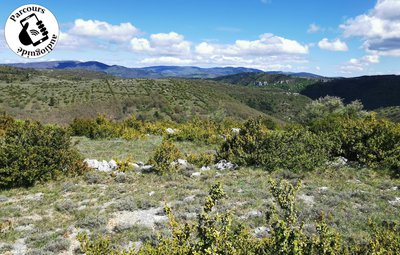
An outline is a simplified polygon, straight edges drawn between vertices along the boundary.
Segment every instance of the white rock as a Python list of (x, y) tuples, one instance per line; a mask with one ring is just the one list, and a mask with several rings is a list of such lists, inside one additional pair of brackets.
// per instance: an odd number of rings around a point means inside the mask
[(152, 191), (148, 193), (149, 196), (153, 196), (155, 193), (156, 192)]
[(93, 159), (85, 159), (84, 161), (87, 165), (89, 168), (96, 169), (99, 171), (108, 172), (112, 171), (113, 169), (107, 161), (103, 160), (104, 161), (100, 161)]
[(304, 203), (310, 206), (312, 206), (314, 203), (314, 196), (309, 196), (305, 194), (302, 194), (297, 197), (305, 202)]
[(197, 177), (201, 176), (201, 172), (195, 172), (191, 174), (191, 177)]
[(234, 164), (226, 160), (221, 160), (216, 164), (214, 165), (216, 169), (221, 170), (228, 170), (235, 169), (237, 166)]
[(260, 227), (256, 227), (258, 228), (254, 229), (254, 236), (258, 237), (259, 238), (266, 237), (270, 231), (270, 228), (262, 226)]
[(391, 201), (387, 201), (392, 205), (395, 206), (400, 205), (400, 197), (395, 197), (395, 199)]
[(172, 134), (176, 133), (176, 129), (171, 128), (167, 128), (166, 131), (168, 134)]
[(117, 162), (114, 160), (110, 160), (108, 163), (110, 167), (114, 170), (118, 168)]
[(182, 200), (185, 202), (191, 202), (195, 200), (196, 195), (192, 195), (187, 197), (186, 197)]
[(324, 186), (322, 187), (317, 188), (318, 193), (319, 192), (323, 192), (329, 190), (329, 188)]
[(203, 171), (209, 171), (210, 169), (210, 167), (208, 166), (202, 166), (200, 170)]
[(348, 159), (347, 159), (343, 157), (339, 157), (337, 158), (333, 161), (328, 163), (330, 165), (335, 167), (339, 167), (344, 166), (348, 163)]
[(153, 167), (153, 165), (145, 165), (139, 168), (142, 170), (151, 170)]
[(239, 134), (241, 129), (239, 128), (232, 128), (232, 133)]
[(177, 162), (178, 164), (183, 166), (187, 166), (188, 164), (187, 160), (182, 159), (178, 159)]

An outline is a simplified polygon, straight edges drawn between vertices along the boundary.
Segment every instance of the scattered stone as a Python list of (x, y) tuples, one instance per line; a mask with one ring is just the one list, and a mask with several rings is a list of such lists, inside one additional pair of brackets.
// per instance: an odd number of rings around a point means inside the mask
[(112, 160), (109, 162), (108, 162), (104, 160), (103, 161), (99, 161), (94, 159), (85, 159), (84, 161), (87, 165), (90, 168), (95, 169), (102, 172), (110, 172), (117, 169), (118, 166), (114, 160)]
[(25, 255), (27, 252), (27, 245), (25, 243), (25, 238), (19, 238), (21, 239), (17, 239), (15, 243), (14, 243), (12, 247), (13, 247), (12, 252), (13, 255)]
[(178, 159), (177, 162), (179, 165), (183, 166), (187, 166), (188, 164), (187, 160), (182, 159)]
[(262, 212), (261, 212), (257, 210), (252, 210), (248, 212), (240, 217), (240, 219), (241, 219), (245, 220), (250, 218), (261, 217), (263, 215)]
[(155, 193), (156, 192), (152, 191), (148, 193), (149, 196), (153, 196)]
[(221, 177), (223, 175), (221, 173), (217, 172), (215, 176), (217, 178)]
[(329, 188), (324, 186), (322, 187), (317, 188), (317, 191), (320, 192), (324, 192), (328, 190), (329, 190)]
[(243, 193), (243, 190), (241, 188), (237, 190), (237, 193)]
[(395, 197), (395, 199), (391, 201), (388, 201), (391, 205), (396, 206), (400, 206), (400, 197)]
[(43, 199), (44, 195), (44, 194), (40, 192), (41, 193), (30, 194), (25, 196), (24, 199), (26, 200), (35, 201), (39, 201)]
[(28, 224), (30, 225), (22, 225), (14, 228), (14, 230), (19, 232), (26, 231), (30, 231), (34, 229), (34, 225), (32, 224)]
[(239, 134), (241, 130), (240, 128), (232, 128), (232, 133), (237, 134)]
[(237, 165), (232, 163), (228, 161), (223, 159), (224, 160), (220, 160), (218, 163), (214, 165), (216, 169), (221, 170), (232, 170), (237, 168)]
[(328, 163), (330, 166), (339, 167), (345, 166), (348, 162), (348, 159), (347, 159), (343, 157), (339, 157), (337, 158), (333, 161)]
[(200, 170), (201, 171), (209, 171), (211, 168), (208, 166), (202, 166)]
[(109, 166), (113, 169), (117, 169), (118, 167), (118, 165), (116, 161), (114, 160), (112, 160), (108, 162)]
[(191, 213), (186, 213), (185, 216), (186, 219), (193, 219), (197, 217), (197, 214), (194, 212), (189, 212)]
[(156, 208), (151, 208), (147, 210), (127, 211), (120, 211), (113, 214), (113, 218), (110, 219), (107, 225), (107, 230), (110, 231), (126, 229), (133, 227), (135, 225), (142, 225), (149, 228), (154, 229), (155, 223), (166, 221), (169, 217), (162, 215), (164, 216), (158, 215), (163, 211), (161, 207)]
[(185, 202), (191, 202), (195, 200), (196, 195), (192, 195), (187, 197), (186, 197), (182, 200)]
[(395, 186), (390, 189), (393, 191), (395, 191), (399, 189), (397, 188), (399, 187)]
[(304, 201), (304, 203), (308, 205), (308, 206), (312, 206), (313, 205), (315, 201), (314, 200), (314, 196), (310, 196), (303, 194), (299, 195), (298, 198)]
[(4, 196), (0, 196), (0, 202), (7, 202), (9, 200), (8, 197)]
[(258, 227), (254, 229), (254, 236), (258, 238), (260, 238), (267, 237), (270, 231), (270, 228), (262, 226), (260, 227)]
[(168, 134), (172, 134), (176, 133), (177, 130), (172, 128), (167, 128), (166, 131)]
[(195, 172), (191, 174), (191, 177), (197, 177), (201, 176), (201, 172)]

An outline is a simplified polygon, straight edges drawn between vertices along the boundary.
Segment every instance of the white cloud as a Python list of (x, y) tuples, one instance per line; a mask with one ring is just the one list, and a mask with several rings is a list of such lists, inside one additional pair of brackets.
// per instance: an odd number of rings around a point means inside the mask
[(153, 50), (150, 45), (150, 43), (147, 39), (143, 38), (134, 38), (130, 41), (132, 49), (132, 50), (137, 51), (142, 51), (149, 52), (153, 51)]
[(335, 51), (348, 51), (348, 47), (346, 43), (341, 41), (340, 39), (335, 39), (337, 40), (330, 41), (326, 38), (323, 38), (318, 44), (319, 48), (326, 50)]
[(90, 47), (90, 48), (94, 48), (98, 47), (99, 48), (97, 44), (92, 43), (89, 39), (78, 36), (73, 35), (60, 31), (59, 38), (59, 40), (57, 44), (57, 48), (66, 49), (71, 49), (69, 50), (76, 49), (82, 49)]
[(363, 45), (366, 50), (372, 54), (376, 54), (392, 56), (400, 56), (400, 0), (378, 0), (374, 8), (367, 13), (347, 20), (344, 24), (340, 25), (340, 28), (343, 29), (343, 35), (346, 37), (361, 37), (364, 41)]
[(159, 65), (163, 64), (174, 65), (187, 65), (192, 63), (194, 62), (190, 59), (185, 59), (174, 57), (156, 57), (152, 58), (146, 58), (140, 61), (141, 64), (150, 65)]
[(137, 53), (164, 56), (185, 56), (190, 55), (191, 51), (191, 42), (184, 40), (184, 36), (174, 32), (169, 33), (164, 33), (152, 34), (149, 40), (144, 38), (134, 38), (130, 40), (132, 52), (133, 51)]
[(72, 28), (67, 32), (70, 34), (80, 36), (96, 38), (100, 38), (106, 40), (120, 42), (126, 41), (130, 39), (139, 33), (139, 30), (130, 23), (121, 23), (118, 25), (113, 25), (106, 22), (105, 21), (91, 20), (76, 19)]
[(303, 45), (296, 41), (277, 36), (269, 33), (267, 33), (260, 36), (260, 39), (251, 41), (249, 40), (236, 40), (234, 44), (218, 44), (202, 43), (196, 46), (196, 52), (201, 55), (206, 55), (213, 54), (231, 56), (261, 56), (284, 55), (301, 55), (308, 54), (308, 45)]
[(198, 44), (195, 49), (196, 53), (200, 54), (201, 55), (210, 55), (214, 53), (214, 47), (208, 43), (207, 42), (203, 42), (199, 44)]
[(351, 74), (357, 72), (361, 72), (365, 70), (366, 68), (372, 64), (376, 64), (380, 62), (380, 57), (377, 55), (367, 55), (363, 57), (358, 59), (357, 58), (353, 58), (351, 59), (346, 63), (342, 66), (340, 68), (341, 72), (347, 74)]
[(308, 29), (307, 32), (310, 33), (316, 33), (320, 31), (321, 29), (321, 27), (314, 23), (310, 24)]
[(201, 42), (192, 46), (191, 42), (185, 40), (184, 36), (174, 32), (166, 33), (153, 34), (146, 38), (134, 38), (130, 41), (131, 45), (131, 50), (143, 57), (141, 64), (193, 64), (205, 66), (245, 66), (269, 70), (278, 70), (280, 69), (287, 70), (292, 68), (293, 64), (301, 64), (306, 62), (305, 57), (308, 53), (308, 46), (293, 40), (288, 39), (271, 34), (263, 34), (256, 40), (237, 40), (231, 44), (222, 44), (210, 42)]

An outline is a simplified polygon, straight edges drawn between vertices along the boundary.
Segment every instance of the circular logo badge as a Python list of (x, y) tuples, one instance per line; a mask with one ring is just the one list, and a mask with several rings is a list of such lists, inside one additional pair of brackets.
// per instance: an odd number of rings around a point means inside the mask
[(46, 8), (42, 6), (34, 4), (28, 4), (20, 7), (13, 11), (7, 20), (5, 27), (5, 36), (8, 46), (18, 55), (25, 58), (37, 58), (45, 56), (52, 51), (55, 47), (59, 38), (59, 28), (58, 23), (54, 15)]

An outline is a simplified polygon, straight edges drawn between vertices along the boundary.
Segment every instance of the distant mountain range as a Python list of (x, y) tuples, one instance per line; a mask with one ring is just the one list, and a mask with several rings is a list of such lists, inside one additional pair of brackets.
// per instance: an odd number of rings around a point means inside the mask
[[(82, 62), (76, 61), (51, 61), (47, 62), (18, 63), (10, 64), (2, 64), (9, 66), (22, 68), (45, 69), (56, 69), (60, 70), (69, 69), (80, 69), (101, 72), (111, 75), (124, 78), (170, 78), (174, 77), (187, 78), (212, 78), (241, 73), (263, 73), (263, 71), (257, 69), (241, 67), (223, 67), (203, 68), (192, 66), (155, 66), (139, 68), (132, 68), (116, 65), (109, 65), (95, 61)], [(288, 73), (277, 71), (266, 72), (266, 73), (275, 74), (285, 74), (290, 76), (303, 77), (321, 78), (321, 76), (310, 73)]]

